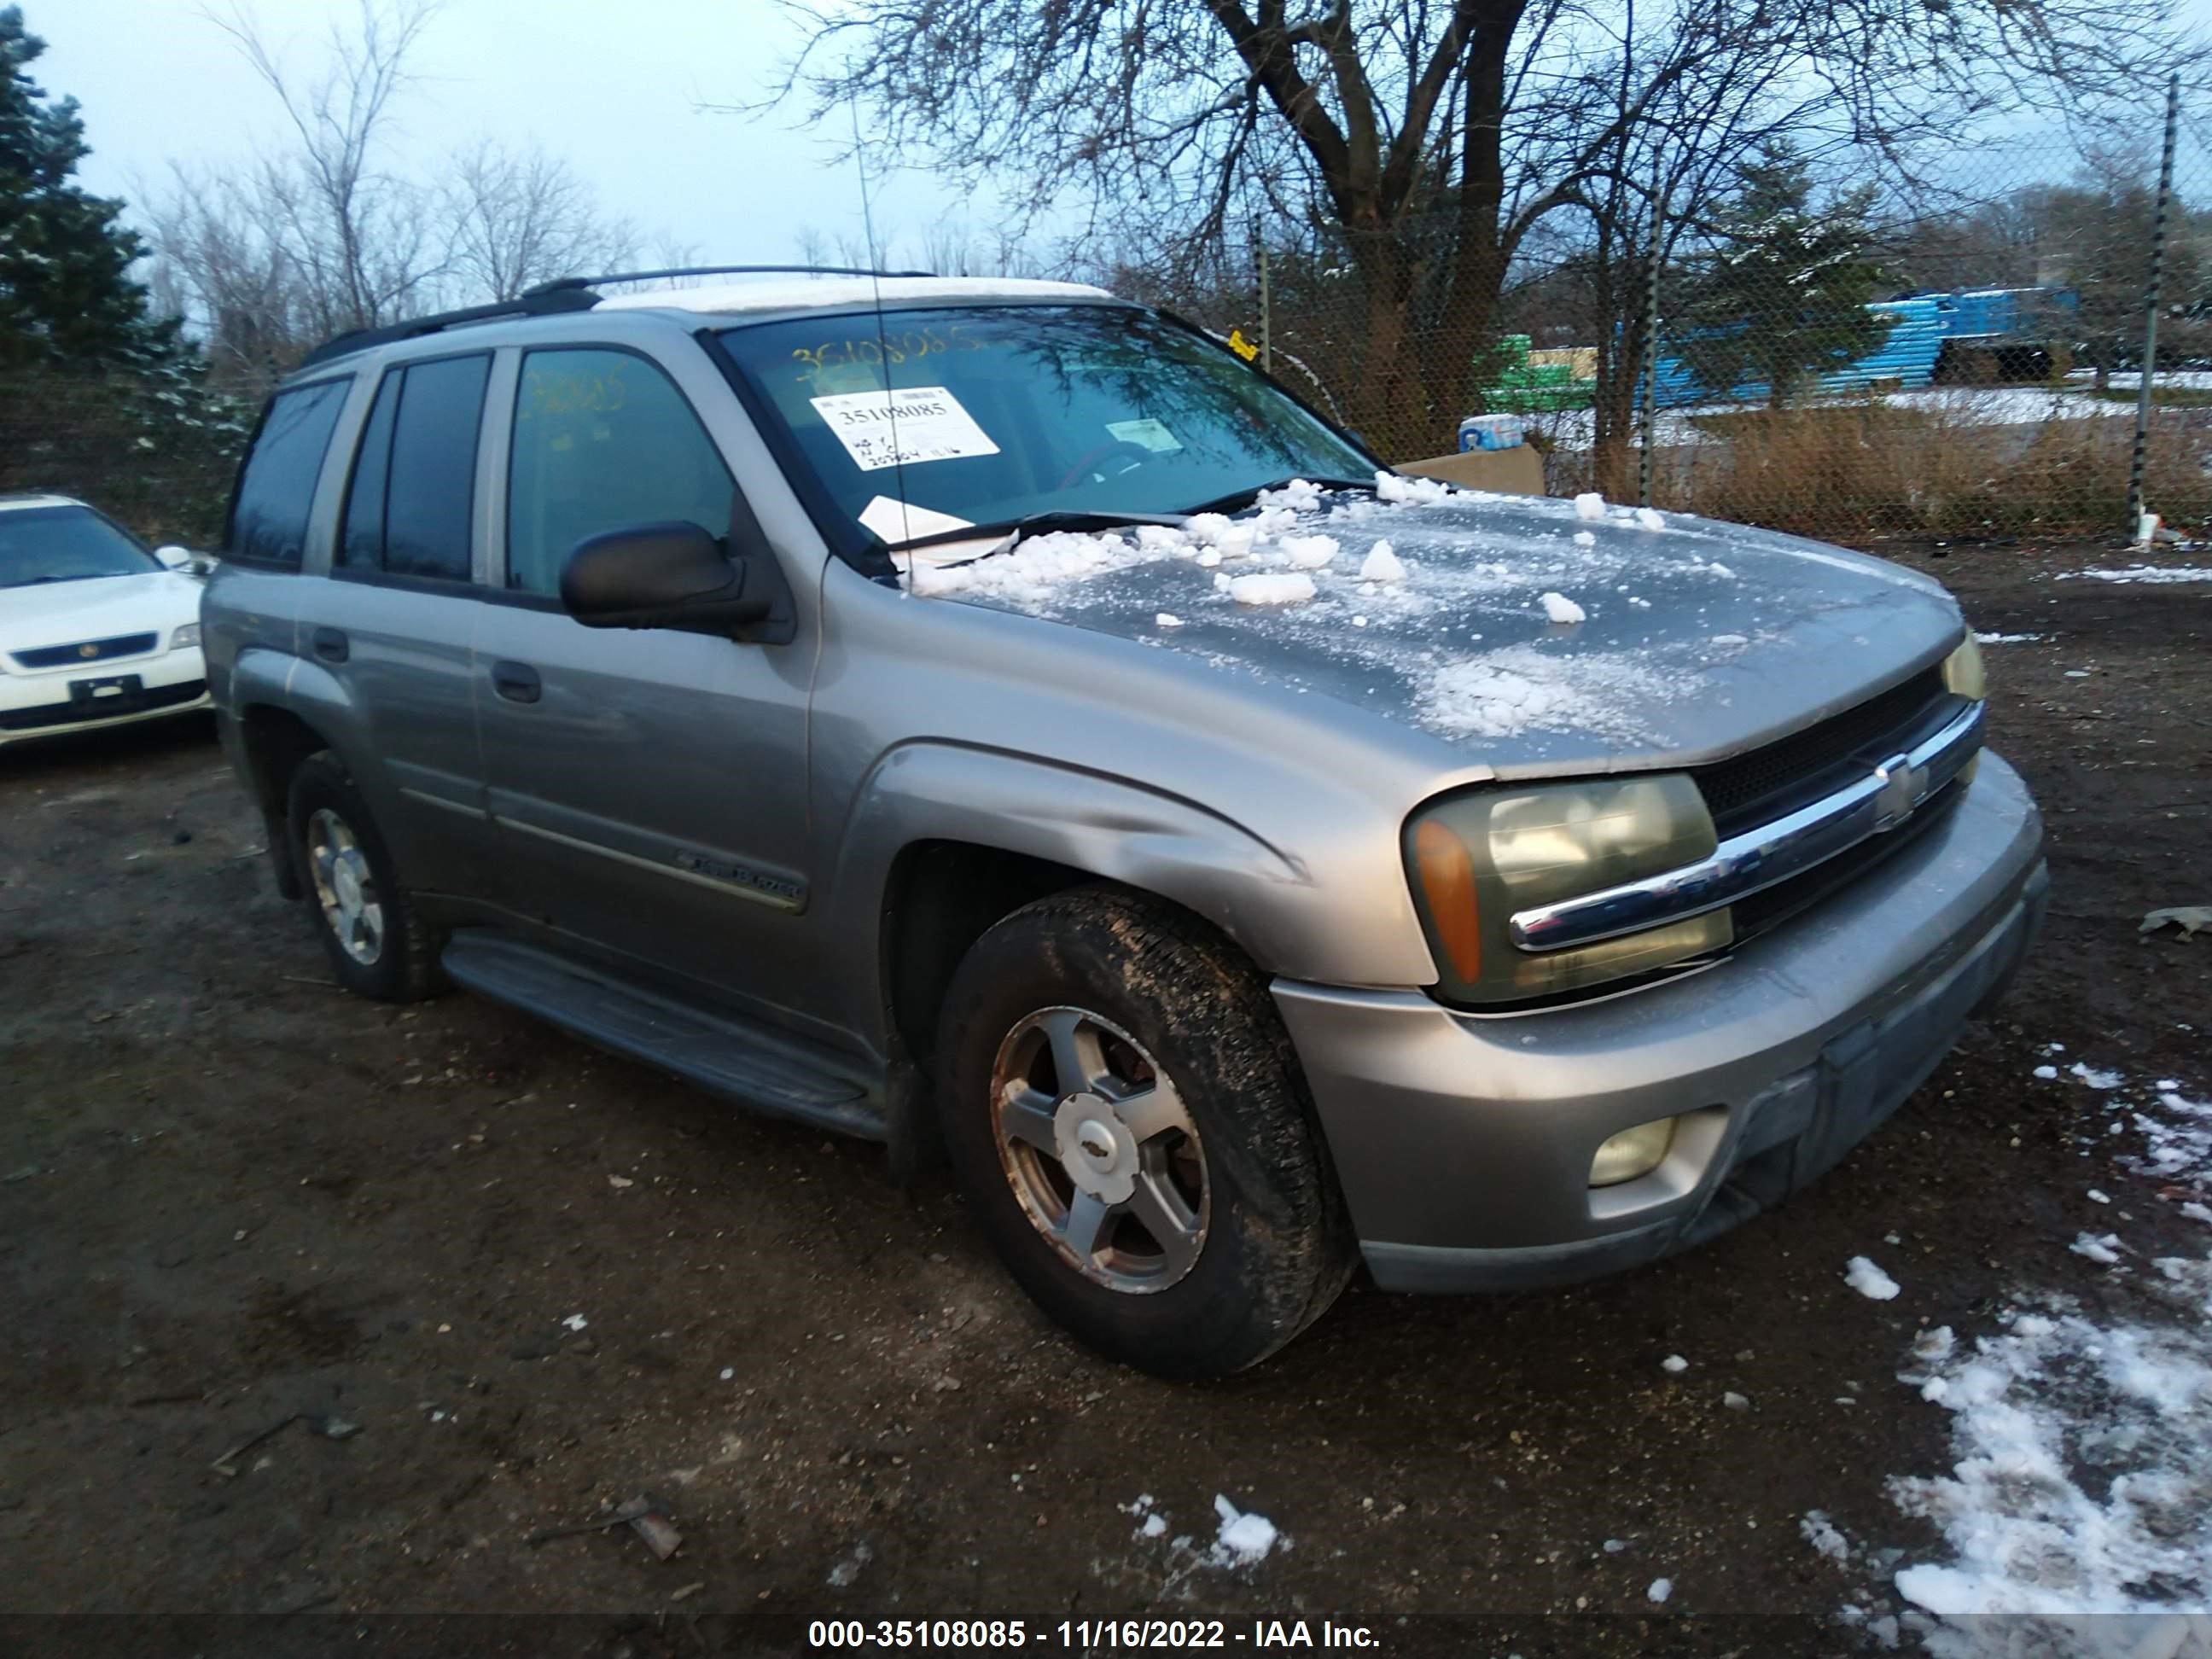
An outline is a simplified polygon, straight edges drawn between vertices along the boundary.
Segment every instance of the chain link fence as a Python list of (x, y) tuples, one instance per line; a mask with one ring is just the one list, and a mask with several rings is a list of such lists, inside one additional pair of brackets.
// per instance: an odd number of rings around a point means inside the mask
[(1910, 196), (1890, 183), (1853, 185), (1779, 145), (1741, 159), (1721, 182), (1684, 200), (1647, 188), (1617, 192), (1612, 212), (1542, 228), (1512, 255), (1498, 307), (1455, 298), (1449, 228), (1427, 248), (1416, 230), (1385, 260), (1339, 240), (1253, 248), (1250, 271), (1224, 284), (1158, 284), (1161, 299), (1266, 359), (1273, 372), (1401, 464), (1457, 448), (1467, 416), (1493, 442), (1517, 429), (1544, 454), (1547, 486), (1789, 529), (1828, 539), (2136, 533), (2142, 510), (2185, 532), (2212, 520), (2212, 111), (2152, 85), (2134, 138), (2118, 149), (2050, 138), (1950, 155)]

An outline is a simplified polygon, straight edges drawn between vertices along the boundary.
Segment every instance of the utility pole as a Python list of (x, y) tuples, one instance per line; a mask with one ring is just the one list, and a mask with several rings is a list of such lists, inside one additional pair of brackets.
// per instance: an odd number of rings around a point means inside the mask
[(2128, 492), (2128, 533), (2131, 538), (2140, 538), (2144, 507), (2142, 484), (2153, 396), (2162, 271), (2173, 173), (2179, 109), (2179, 73), (2170, 76), (2166, 102), (2162, 157), (2153, 230), (2145, 300), (2144, 339)]

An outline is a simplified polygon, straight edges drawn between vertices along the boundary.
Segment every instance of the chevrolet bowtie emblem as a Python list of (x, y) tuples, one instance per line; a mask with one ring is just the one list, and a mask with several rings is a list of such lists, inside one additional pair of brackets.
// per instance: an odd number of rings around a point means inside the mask
[(1874, 775), (1881, 787), (1875, 799), (1876, 831), (1889, 830), (1911, 813), (1918, 805), (1926, 787), (1926, 776), (1913, 766), (1906, 755), (1896, 755), (1876, 767)]
[(99, 654), (99, 647), (93, 643), (86, 643), (78, 647), (78, 655), (82, 659), (95, 659)]

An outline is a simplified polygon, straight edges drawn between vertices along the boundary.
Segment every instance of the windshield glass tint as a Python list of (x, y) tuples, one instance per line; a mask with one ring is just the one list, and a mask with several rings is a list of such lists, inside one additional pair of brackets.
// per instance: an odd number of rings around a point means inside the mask
[[(1366, 478), (1373, 463), (1224, 349), (1145, 312), (1102, 306), (896, 309), (878, 316), (850, 313), (743, 326), (724, 331), (723, 344), (778, 413), (842, 512), (894, 543), (954, 526), (948, 520), (990, 524), (1050, 511), (1173, 513), (1293, 476)], [(902, 481), (908, 515), (897, 512)]]
[(0, 588), (46, 582), (141, 574), (161, 568), (158, 562), (136, 545), (127, 535), (91, 511), (75, 507), (0, 508)]

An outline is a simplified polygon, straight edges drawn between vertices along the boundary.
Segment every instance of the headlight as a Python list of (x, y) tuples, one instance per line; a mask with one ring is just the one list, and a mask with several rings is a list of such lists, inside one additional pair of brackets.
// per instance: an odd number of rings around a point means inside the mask
[(201, 629), (198, 623), (193, 623), (182, 625), (174, 630), (170, 641), (170, 649), (176, 649), (198, 646), (201, 637)]
[(1416, 902), (1442, 972), (1439, 992), (1449, 1002), (1510, 1002), (1550, 995), (1631, 975), (1724, 947), (1733, 938), (1726, 909), (1580, 947), (1529, 953), (1513, 945), (1506, 927), (1513, 912), (1586, 895), (1704, 860), (1714, 852), (1717, 836), (1696, 784), (1686, 775), (1672, 774), (1527, 788), (1481, 789), (1439, 800), (1417, 812), (1407, 824), (1404, 847)]
[(1983, 700), (1985, 696), (1985, 678), (1983, 657), (1978, 642), (1970, 630), (1962, 642), (1945, 660), (1942, 670), (1943, 680), (1947, 690), (1956, 696), (1976, 701)]

